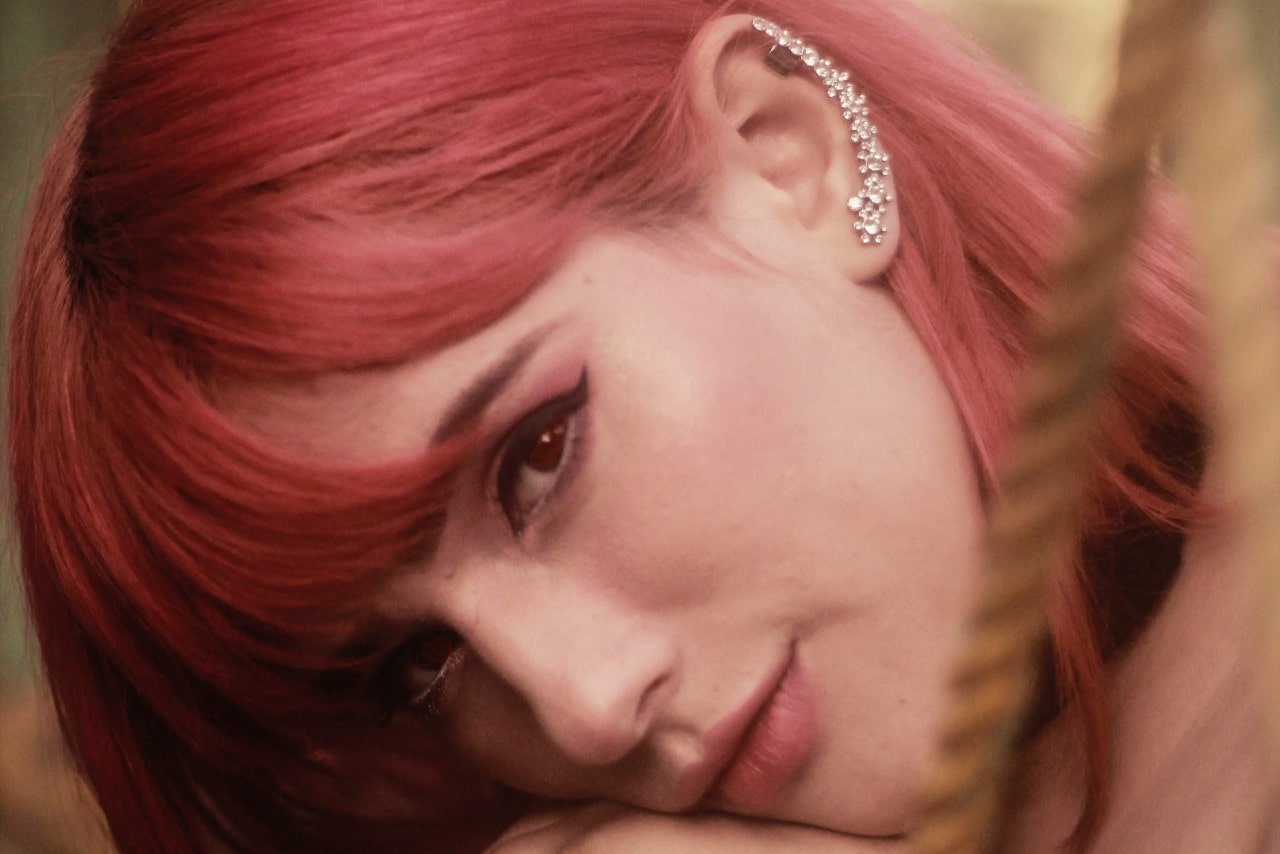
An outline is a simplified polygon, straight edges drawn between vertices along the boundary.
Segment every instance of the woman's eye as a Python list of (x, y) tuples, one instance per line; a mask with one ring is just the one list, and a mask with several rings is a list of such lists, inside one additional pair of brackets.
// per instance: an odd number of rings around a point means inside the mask
[(524, 521), (554, 485), (563, 460), (570, 431), (570, 415), (563, 414), (539, 432), (526, 452), (522, 462), (505, 493), (500, 493), (504, 508), (509, 518)]
[(423, 711), (427, 716), (437, 716), (440, 711), (438, 703), (440, 693), (453, 670), (459, 665), (465, 654), (465, 647), (460, 636), (450, 628), (440, 626), (429, 628), (412, 636), (396, 648), (372, 676), (371, 690), (380, 710), (380, 719), (384, 724), (399, 712), (405, 710)]
[(415, 670), (416, 675), (434, 679), (445, 666), (460, 644), (460, 640), (454, 633), (444, 630), (439, 630), (419, 640), (414, 648), (408, 664)]
[(497, 499), (513, 531), (519, 534), (532, 514), (543, 505), (565, 478), (579, 438), (579, 413), (588, 397), (585, 371), (573, 390), (540, 406), (523, 419), (509, 438), (498, 469), (496, 480)]
[(384, 706), (384, 714), (392, 714), (402, 708), (426, 711), (429, 715), (439, 714), (438, 696), (450, 671), (456, 666), (463, 650), (462, 639), (454, 632), (446, 627), (427, 631), (407, 641), (394, 657), (391, 680), (394, 687), (392, 695)]

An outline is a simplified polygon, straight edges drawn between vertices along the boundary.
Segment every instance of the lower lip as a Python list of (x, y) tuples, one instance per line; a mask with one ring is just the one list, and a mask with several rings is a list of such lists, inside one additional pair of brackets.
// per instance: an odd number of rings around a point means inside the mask
[(810, 754), (817, 731), (817, 702), (811, 680), (799, 659), (794, 654), (775, 691), (747, 733), (735, 757), (712, 789), (709, 801), (717, 807), (737, 812), (760, 814), (776, 803), (783, 789)]

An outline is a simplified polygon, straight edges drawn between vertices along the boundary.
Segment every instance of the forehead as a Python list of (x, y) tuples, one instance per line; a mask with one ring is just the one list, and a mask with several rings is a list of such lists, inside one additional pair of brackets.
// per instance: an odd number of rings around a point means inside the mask
[(339, 464), (370, 464), (419, 455), (430, 446), (434, 433), (459, 410), (459, 396), (483, 381), (486, 373), (502, 373), (504, 359), (517, 362), (512, 373), (519, 373), (590, 334), (591, 313), (582, 309), (585, 301), (599, 295), (603, 281), (645, 279), (644, 259), (657, 259), (613, 239), (585, 240), (566, 261), (523, 300), (488, 327), (432, 353), (390, 366), (295, 377), (258, 377), (224, 374), (215, 377), (211, 393), (215, 405), (232, 419), (286, 451)]
[(468, 338), (436, 352), (396, 365), (294, 378), (219, 377), (214, 390), (215, 404), (234, 420), (288, 452), (338, 463), (368, 464), (411, 457), (425, 452), (440, 427), (458, 416), (460, 393), (486, 379), (485, 373), (515, 374), (557, 330), (560, 324), (543, 321), (519, 311)]

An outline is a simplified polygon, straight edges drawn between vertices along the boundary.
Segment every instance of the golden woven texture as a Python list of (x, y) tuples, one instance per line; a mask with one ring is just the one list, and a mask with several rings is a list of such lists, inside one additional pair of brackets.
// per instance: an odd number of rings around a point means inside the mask
[(1268, 699), (1274, 747), (1280, 747), (1280, 552), (1280, 354), (1280, 313), (1271, 230), (1264, 220), (1277, 173), (1262, 130), (1266, 104), (1256, 82), (1238, 60), (1244, 52), (1238, 21), (1224, 9), (1205, 30), (1187, 95), (1177, 147), (1178, 177), (1192, 206), (1191, 231), (1209, 320), (1213, 384), (1211, 425), (1239, 546), (1237, 557), (1250, 575), (1249, 602), (1241, 602), (1240, 613), (1253, 616), (1259, 629), (1256, 662)]
[(1122, 30), (1116, 92), (1104, 118), (1099, 155), (1082, 181), (1075, 222), (1069, 229), (1060, 258), (1051, 273), (1050, 302), (1019, 400), (1016, 438), (1007, 456), (989, 523), (987, 550), (968, 642), (953, 671), (951, 706), (926, 788), (911, 850), (918, 853), (988, 851), (994, 846), (1001, 801), (1016, 733), (1029, 700), (1046, 630), (1045, 599), (1052, 572), (1065, 561), (1077, 536), (1077, 513), (1090, 437), (1111, 364), (1128, 253), (1138, 225), (1153, 146), (1163, 137), (1176, 107), (1203, 0), (1134, 0)]

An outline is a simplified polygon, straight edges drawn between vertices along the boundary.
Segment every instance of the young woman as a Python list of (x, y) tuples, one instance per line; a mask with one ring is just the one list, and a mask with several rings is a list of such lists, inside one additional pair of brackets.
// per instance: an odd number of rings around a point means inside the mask
[[(124, 851), (477, 850), (507, 831), (498, 850), (894, 850), (908, 831), (974, 576), (994, 460), (1009, 437), (1011, 396), (1078, 158), (1069, 133), (903, 5), (816, 0), (714, 4), (679, 0), (272, 0), (145, 0), (134, 7), (49, 158), (20, 263), (10, 336), (10, 458), (29, 599), (64, 728)], [(1185, 265), (1160, 202), (1136, 263), (1127, 342), (1097, 453), (1080, 551), (1053, 591), (1053, 669), (1031, 743), (1011, 850), (1045, 851), (1074, 839), (1099, 850), (1207, 850), (1260, 841), (1274, 784), (1256, 744), (1242, 633), (1231, 626), (1229, 542), (1199, 496), (1206, 455)]]

